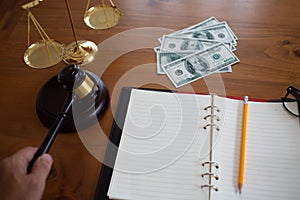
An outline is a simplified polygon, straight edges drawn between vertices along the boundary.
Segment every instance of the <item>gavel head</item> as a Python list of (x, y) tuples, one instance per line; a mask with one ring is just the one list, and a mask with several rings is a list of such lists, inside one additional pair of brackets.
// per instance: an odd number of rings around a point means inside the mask
[(97, 85), (98, 79), (95, 75), (80, 69), (79, 65), (71, 64), (62, 69), (58, 75), (58, 82), (62, 85), (65, 90), (69, 91), (73, 91), (74, 97), (77, 100), (87, 99), (87, 97), (93, 97), (94, 99), (97, 98), (97, 93), (101, 88)]
[(59, 112), (61, 112), (61, 107), (68, 98), (73, 98), (72, 111), (68, 115), (68, 117), (65, 121), (65, 125), (63, 124), (61, 128), (61, 132), (74, 132), (79, 127), (75, 127), (75, 124), (83, 127), (90, 126), (89, 121), (96, 121), (90, 119), (95, 118), (100, 119), (108, 105), (109, 99), (109, 95), (106, 87), (100, 78), (93, 73), (85, 70), (80, 69), (79, 65), (71, 64), (65, 67), (59, 72), (57, 76), (49, 80), (41, 89), (37, 98), (37, 112), (40, 119), (47, 127), (50, 127)]
[(58, 75), (57, 80), (63, 87), (65, 89), (71, 91), (73, 90), (74, 85), (76, 77), (80, 76), (80, 74), (79, 72), (81, 71), (79, 66), (74, 64), (72, 64), (65, 67), (60, 71)]

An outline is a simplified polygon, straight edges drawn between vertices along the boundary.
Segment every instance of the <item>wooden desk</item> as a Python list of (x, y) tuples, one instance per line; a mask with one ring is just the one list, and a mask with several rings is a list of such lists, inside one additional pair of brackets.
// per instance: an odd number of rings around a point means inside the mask
[[(70, 0), (74, 20), (77, 32), (78, 38), (90, 40), (98, 44), (102, 43), (110, 39), (113, 35), (137, 28), (156, 27), (178, 30), (197, 23), (211, 16), (227, 21), (230, 26), (239, 38), (236, 53), (241, 62), (233, 66), (233, 72), (221, 75), (221, 82), (218, 75), (210, 75), (208, 87), (205, 80), (199, 80), (177, 90), (184, 91), (192, 90), (203, 93), (225, 87), (226, 95), (235, 96), (242, 96), (247, 95), (254, 98), (277, 99), (284, 95), (286, 88), (290, 85), (300, 88), (300, 11), (300, 0), (289, 0), (285, 1), (275, 0), (264, 1), (258, 0), (217, 0), (213, 1), (209, 0), (137, 0), (115, 1), (116, 5), (123, 11), (123, 15), (118, 26), (107, 30), (91, 30), (83, 22), (83, 16), (86, 2), (78, 0)], [(14, 1), (5, 0), (1, 3), (0, 62), (0, 89), (1, 93), (0, 106), (0, 159), (9, 155), (21, 148), (30, 145), (39, 146), (48, 129), (41, 124), (35, 112), (35, 98), (40, 88), (48, 79), (57, 74), (65, 64), (61, 62), (57, 66), (40, 70), (32, 69), (24, 64), (23, 55), (26, 49), (27, 37), (27, 21), (26, 12), (20, 7), (26, 0)], [(59, 134), (50, 152), (54, 159), (55, 172), (48, 179), (44, 199), (92, 199), (94, 194), (101, 164), (88, 152), (76, 133)], [(124, 83), (131, 84), (126, 86), (166, 88), (166, 85), (152, 84), (161, 81), (169, 83), (167, 77), (156, 74), (155, 66), (146, 68), (143, 64), (155, 63), (155, 54), (151, 48), (142, 48), (117, 57), (109, 66), (102, 66), (101, 59), (84, 67), (95, 72), (101, 71), (101, 77), (108, 87), (111, 96), (111, 100), (109, 108), (99, 123), (105, 134), (109, 135), (113, 110), (117, 100), (117, 92)], [(58, 0), (46, 0), (37, 7), (31, 10), (50, 37), (67, 44), (73, 41), (71, 29), (64, 1)], [(109, 49), (99, 49), (99, 56), (103, 55)], [(37, 34), (33, 34), (32, 42), (40, 39)], [(122, 82), (124, 77), (131, 77), (130, 81)], [(113, 52), (117, 51), (119, 47), (114, 46)], [(169, 84), (169, 89), (175, 89)], [(132, 43), (138, 41), (126, 41)]]

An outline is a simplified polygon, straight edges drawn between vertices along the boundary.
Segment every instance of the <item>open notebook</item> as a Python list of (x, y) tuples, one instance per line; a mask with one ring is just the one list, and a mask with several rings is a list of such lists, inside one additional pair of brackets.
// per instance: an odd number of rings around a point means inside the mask
[[(300, 132), (299, 119), (286, 112), (280, 103), (254, 102), (249, 102), (244, 186), (241, 195), (238, 191), (239, 157), (243, 107), (243, 101), (211, 95), (182, 94), (148, 90), (132, 89), (117, 156), (107, 195), (112, 199), (137, 200), (149, 200), (156, 199), (171, 200), (196, 199), (201, 200), (214, 199), (265, 199), (299, 199), (300, 195)], [(211, 175), (206, 174), (211, 171)]]

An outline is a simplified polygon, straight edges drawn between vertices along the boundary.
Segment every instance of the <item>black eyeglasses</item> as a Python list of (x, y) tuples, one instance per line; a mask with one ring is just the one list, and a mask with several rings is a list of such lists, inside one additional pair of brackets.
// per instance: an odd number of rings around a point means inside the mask
[[(287, 92), (285, 96), (281, 98), (283, 106), (289, 113), (297, 117), (299, 117), (299, 121), (300, 119), (299, 115), (300, 111), (300, 92), (297, 88), (290, 86), (287, 88)], [(297, 106), (298, 110), (292, 109), (291, 108), (288, 103), (289, 102), (295, 102), (295, 101), (297, 102)]]

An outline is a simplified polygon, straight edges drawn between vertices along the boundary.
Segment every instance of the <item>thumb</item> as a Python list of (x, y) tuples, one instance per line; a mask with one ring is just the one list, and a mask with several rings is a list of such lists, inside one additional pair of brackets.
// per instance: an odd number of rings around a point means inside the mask
[(32, 168), (31, 175), (35, 176), (35, 177), (41, 181), (45, 181), (50, 171), (53, 161), (52, 157), (48, 154), (44, 154), (38, 158), (35, 162)]

